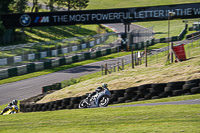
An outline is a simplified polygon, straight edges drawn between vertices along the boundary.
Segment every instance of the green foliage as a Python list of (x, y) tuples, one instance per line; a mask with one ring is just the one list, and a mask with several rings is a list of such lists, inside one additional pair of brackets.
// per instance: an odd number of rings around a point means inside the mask
[(62, 83), (62, 88), (75, 84), (80, 82), (80, 78), (75, 78), (77, 79), (73, 78), (70, 78), (72, 79), (60, 82)]
[(15, 0), (0, 0), (0, 14), (12, 12), (11, 11), (9, 7), (9, 5)]
[(27, 4), (28, 0), (14, 0), (14, 1), (12, 5), (13, 6), (11, 6), (15, 13), (24, 13), (27, 7)]
[(3, 35), (5, 29), (4, 28), (2, 24), (2, 21), (0, 21), (0, 36)]
[(75, 9), (77, 9), (81, 10), (86, 8), (89, 4), (89, 0), (75, 0)]

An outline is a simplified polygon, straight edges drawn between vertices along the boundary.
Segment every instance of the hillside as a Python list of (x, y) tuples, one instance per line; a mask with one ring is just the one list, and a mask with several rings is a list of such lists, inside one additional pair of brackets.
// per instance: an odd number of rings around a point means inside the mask
[[(45, 97), (40, 101), (38, 102), (45, 102), (52, 101), (65, 98), (66, 97), (71, 97), (83, 95), (86, 93), (93, 91), (96, 87), (100, 86), (102, 82), (108, 83), (110, 90), (123, 89), (130, 87), (138, 86), (143, 84), (152, 83), (163, 83), (175, 81), (183, 81), (198, 78), (200, 78), (200, 57), (199, 48), (200, 47), (196, 48), (195, 47), (189, 51), (186, 52), (188, 57), (189, 56), (190, 56), (187, 61), (166, 65), (166, 56), (162, 56), (163, 52), (159, 55), (163, 57), (161, 57), (156, 59), (155, 56), (153, 61), (153, 57), (151, 57), (152, 59), (151, 64), (146, 68), (145, 69), (144, 64), (140, 66), (139, 66), (135, 69), (131, 69), (130, 67), (118, 73), (113, 73), (109, 75), (103, 76), (101, 76), (87, 80), (65, 88), (48, 95)], [(190, 48), (195, 44), (189, 44)], [(193, 51), (192, 53), (190, 52)]]

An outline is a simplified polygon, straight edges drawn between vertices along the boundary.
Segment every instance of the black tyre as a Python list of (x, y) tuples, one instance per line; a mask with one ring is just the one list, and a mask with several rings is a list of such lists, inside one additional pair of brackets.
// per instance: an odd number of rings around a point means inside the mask
[(44, 105), (42, 108), (42, 111), (46, 111), (46, 107)]
[(138, 87), (129, 87), (131, 88), (127, 88), (125, 91), (125, 93), (133, 93), (138, 90)]
[[(83, 108), (87, 108), (87, 104), (86, 104), (85, 100), (82, 100), (79, 104), (78, 108), (81, 108), (79, 109)], [(69, 106), (66, 107), (69, 108)]]
[(65, 109), (62, 107), (64, 106), (59, 106), (58, 109), (59, 110)]
[(53, 107), (54, 109), (55, 107), (56, 111), (59, 106), (55, 103)]
[(131, 93), (133, 94), (127, 93), (125, 93), (124, 96), (126, 99), (126, 100), (130, 100), (131, 99), (138, 94), (134, 93)]
[(143, 95), (139, 94), (141, 95), (137, 95), (131, 99), (134, 101), (138, 101), (138, 99), (143, 98), (144, 98), (144, 95)]
[(66, 98), (62, 100), (62, 103), (66, 103), (64, 104), (68, 105), (70, 104), (70, 98)]
[(191, 90), (192, 95), (193, 94), (197, 94), (200, 93), (200, 87), (193, 87)]
[(140, 101), (147, 100), (145, 98), (139, 98), (138, 101)]
[(107, 106), (109, 102), (109, 98), (106, 96), (102, 96), (99, 100), (99, 107), (106, 107)]
[(198, 84), (196, 83), (190, 83), (192, 84), (187, 84), (183, 85), (183, 89), (185, 90), (190, 89), (194, 87), (198, 87)]
[(145, 99), (152, 99), (153, 96), (157, 96), (158, 94), (155, 92), (150, 92), (149, 94), (145, 95)]
[(142, 94), (140, 95), (145, 95), (149, 93), (150, 92), (150, 88), (142, 88), (144, 89), (139, 89), (137, 92), (138, 95)]
[(170, 92), (165, 92), (167, 91), (164, 92), (160, 94), (159, 95), (160, 98), (164, 98), (170, 96)]
[(55, 102), (59, 107), (62, 103), (62, 100), (59, 100), (55, 101)]
[(132, 100), (126, 100), (125, 103), (133, 102), (132, 101)]
[(118, 103), (122, 103), (125, 102), (126, 98), (124, 97), (119, 97), (118, 99)]
[(174, 90), (173, 92), (173, 96), (179, 96), (184, 94), (184, 91), (182, 90)]
[(153, 96), (152, 99), (159, 99), (159, 96)]
[(195, 79), (187, 81), (186, 80), (186, 84), (189, 84), (194, 83), (199, 84), (200, 83), (200, 79)]
[(185, 83), (185, 81), (178, 81), (176, 82), (171, 82), (167, 83), (167, 87), (182, 87)]
[(115, 90), (114, 93), (116, 97), (123, 97), (123, 96), (125, 92), (124, 88), (123, 90)]
[(165, 87), (164, 90), (165, 92), (169, 92), (173, 91), (173, 88), (171, 87)]
[(157, 84), (152, 84), (152, 86), (151, 87), (155, 89), (164, 89), (164, 86), (165, 88), (167, 84), (165, 83), (155, 83)]
[(71, 104), (79, 104), (81, 100), (81, 97), (72, 97), (70, 103)]
[(139, 90), (143, 90), (148, 88), (152, 88), (151, 87), (152, 84), (144, 84), (146, 85), (142, 85), (138, 87)]
[(79, 108), (79, 104), (74, 104), (74, 109), (78, 109)]
[(150, 92), (160, 93), (164, 92), (164, 88), (150, 88)]

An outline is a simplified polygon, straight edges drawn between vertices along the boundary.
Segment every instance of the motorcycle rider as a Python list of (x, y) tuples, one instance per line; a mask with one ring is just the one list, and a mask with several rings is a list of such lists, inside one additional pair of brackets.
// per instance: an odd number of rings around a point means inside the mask
[(101, 87), (97, 87), (94, 92), (90, 93), (88, 96), (88, 101), (87, 101), (89, 105), (89, 102), (92, 97), (93, 96), (98, 93), (102, 91), (104, 89)]
[(111, 94), (108, 88), (108, 85), (106, 83), (102, 83), (103, 92), (102, 90), (103, 93), (100, 93), (100, 94), (96, 100), (95, 102), (96, 102), (97, 107), (99, 107), (99, 103), (100, 99), (101, 98), (105, 95), (108, 95), (106, 96), (111, 97)]
[(18, 112), (18, 105), (17, 107), (18, 101), (17, 100), (13, 100), (12, 102), (8, 104), (8, 106), (4, 108), (0, 115), (4, 115), (3, 114), (10, 109), (14, 109), (16, 112), (17, 114)]
[(95, 102), (98, 108), (99, 106), (99, 101), (102, 96), (106, 95), (110, 97), (111, 97), (111, 94), (108, 88), (107, 89), (108, 85), (106, 83), (102, 83), (102, 87), (97, 87), (95, 91), (96, 92), (92, 92), (90, 95), (89, 93), (88, 100), (88, 104), (92, 96), (97, 95), (95, 94), (99, 93), (98, 97), (96, 98)]

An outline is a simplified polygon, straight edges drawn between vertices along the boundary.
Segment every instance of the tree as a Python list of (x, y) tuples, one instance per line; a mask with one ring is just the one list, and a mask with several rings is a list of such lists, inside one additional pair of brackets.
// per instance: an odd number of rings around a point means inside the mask
[(89, 0), (75, 0), (75, 9), (79, 9), (80, 10), (84, 9), (88, 6), (89, 2)]
[(60, 7), (61, 5), (67, 7), (68, 11), (72, 10), (70, 9), (75, 9), (76, 3), (75, 5), (76, 1), (77, 0), (58, 0), (57, 2)]
[(0, 14), (4, 13), (8, 13), (11, 12), (10, 8), (9, 8), (11, 3), (15, 0), (0, 0)]
[(28, 0), (14, 0), (13, 5), (12, 7), (15, 13), (24, 13), (26, 9)]
[(39, 8), (38, 10), (38, 0), (33, 0), (32, 4), (33, 2), (33, 8), (32, 6), (31, 12), (34, 12), (34, 8), (36, 13), (37, 11), (38, 13)]
[[(11, 11), (9, 7), (10, 7), (10, 4), (14, 1), (12, 0), (0, 0), (0, 15), (6, 13), (10, 13)], [(2, 35), (3, 34), (5, 29), (4, 28), (2, 24), (1, 17), (0, 18), (0, 35)]]

